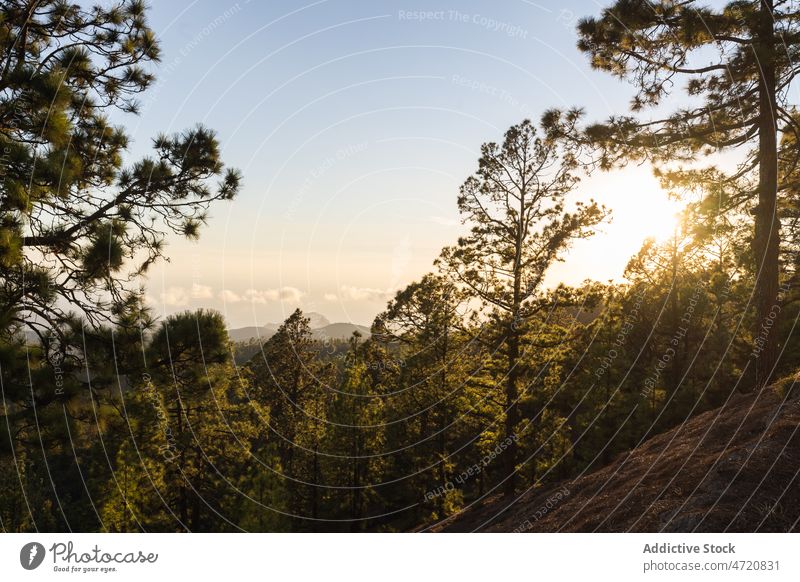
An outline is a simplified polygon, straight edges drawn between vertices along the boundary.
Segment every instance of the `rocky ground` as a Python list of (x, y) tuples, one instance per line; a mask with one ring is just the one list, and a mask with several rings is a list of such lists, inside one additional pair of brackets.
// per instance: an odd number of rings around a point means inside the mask
[(654, 437), (602, 468), (574, 480), (528, 491), (511, 502), (498, 497), (488, 498), (443, 522), (430, 526), (427, 531), (548, 532), (741, 532), (800, 531), (800, 392), (793, 381), (786, 381), (755, 394), (733, 396), (724, 407), (701, 414), (667, 432)]

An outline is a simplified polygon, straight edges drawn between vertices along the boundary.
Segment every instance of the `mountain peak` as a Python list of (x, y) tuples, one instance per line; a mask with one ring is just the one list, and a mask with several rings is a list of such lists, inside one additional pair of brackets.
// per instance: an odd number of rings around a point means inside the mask
[[(314, 339), (321, 341), (333, 339), (347, 339), (352, 336), (353, 332), (357, 331), (364, 337), (370, 337), (370, 331), (368, 327), (352, 323), (344, 322), (331, 323), (324, 315), (316, 312), (303, 313), (309, 320), (309, 326), (312, 330)], [(270, 338), (280, 328), (280, 323), (269, 323), (261, 327), (252, 326), (228, 330), (230, 339), (237, 342), (246, 342), (256, 339), (263, 342)]]
[(304, 314), (309, 320), (309, 327), (312, 329), (317, 329), (325, 327), (332, 323), (323, 315), (317, 312), (310, 312)]

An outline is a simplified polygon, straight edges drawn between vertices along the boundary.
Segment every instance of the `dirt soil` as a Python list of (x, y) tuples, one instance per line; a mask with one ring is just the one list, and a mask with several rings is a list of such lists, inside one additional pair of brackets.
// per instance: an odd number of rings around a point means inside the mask
[(474, 531), (499, 532), (743, 532), (800, 531), (800, 399), (794, 394), (787, 398), (780, 395), (781, 390), (771, 387), (757, 394), (733, 396), (725, 406), (696, 416), (680, 426), (654, 437), (600, 469), (573, 480), (527, 491), (515, 500), (505, 501), (499, 496), (489, 498), (444, 521), (429, 527), (427, 531), (461, 532)]

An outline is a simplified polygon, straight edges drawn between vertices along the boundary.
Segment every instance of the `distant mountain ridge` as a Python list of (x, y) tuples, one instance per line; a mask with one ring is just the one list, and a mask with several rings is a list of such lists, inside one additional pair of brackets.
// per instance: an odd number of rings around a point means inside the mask
[(351, 337), (354, 332), (359, 332), (363, 338), (367, 338), (371, 335), (370, 328), (357, 324), (341, 322), (342, 323), (333, 323), (324, 327), (312, 330), (313, 337), (318, 340), (333, 339), (347, 339)]
[[(323, 315), (315, 312), (311, 312), (304, 315), (309, 319), (309, 323), (314, 339), (322, 341), (329, 339), (348, 339), (356, 330), (365, 338), (370, 336), (370, 329), (366, 326), (345, 322), (332, 323)], [(253, 326), (229, 329), (228, 333), (231, 340), (237, 342), (246, 342), (254, 339), (265, 341), (275, 334), (281, 325), (277, 323), (269, 323), (261, 327)]]

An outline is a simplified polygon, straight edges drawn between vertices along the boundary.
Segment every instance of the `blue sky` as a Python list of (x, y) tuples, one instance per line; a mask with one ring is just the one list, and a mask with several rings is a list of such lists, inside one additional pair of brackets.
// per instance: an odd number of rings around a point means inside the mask
[[(161, 314), (206, 305), (223, 311), (233, 327), (281, 320), (297, 306), (336, 319), (368, 324), (393, 292), (427, 272), (442, 247), (455, 241), (460, 231), (456, 206), (457, 188), (475, 168), (481, 142), (499, 139), (506, 127), (553, 107), (583, 106), (592, 120), (624, 111), (632, 93), (625, 83), (592, 70), (576, 48), (575, 19), (600, 13), (600, 5), (590, 1), (536, 2), (357, 2), (326, 0), (312, 2), (176, 0), (153, 2), (150, 23), (160, 37), (164, 51), (157, 85), (144, 97), (141, 117), (124, 120), (134, 138), (131, 157), (144, 155), (156, 133), (179, 131), (200, 122), (218, 131), (226, 163), (243, 170), (245, 187), (236, 202), (216, 206), (199, 242), (171, 241), (171, 264), (154, 268), (147, 282), (148, 296)], [(646, 167), (586, 179), (577, 189), (575, 198), (595, 197), (615, 210), (615, 219), (598, 238), (579, 244), (551, 274), (549, 281), (620, 278), (626, 262), (647, 233), (662, 234), (671, 208)]]

